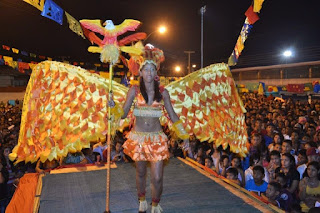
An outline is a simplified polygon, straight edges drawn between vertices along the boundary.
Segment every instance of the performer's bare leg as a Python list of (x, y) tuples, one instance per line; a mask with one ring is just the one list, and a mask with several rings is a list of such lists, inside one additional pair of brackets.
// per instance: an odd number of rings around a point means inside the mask
[(151, 162), (151, 185), (152, 197), (153, 205), (157, 205), (159, 203), (161, 196), (163, 188), (163, 174), (164, 166), (163, 161), (159, 161), (155, 162)]
[(139, 196), (143, 194), (144, 195), (145, 195), (146, 183), (147, 164), (147, 161), (137, 161), (136, 164), (136, 182), (138, 194)]
[(146, 183), (147, 164), (147, 161), (137, 161), (136, 164), (136, 182), (138, 194), (139, 202), (139, 212), (146, 212), (148, 208), (148, 205), (145, 197)]

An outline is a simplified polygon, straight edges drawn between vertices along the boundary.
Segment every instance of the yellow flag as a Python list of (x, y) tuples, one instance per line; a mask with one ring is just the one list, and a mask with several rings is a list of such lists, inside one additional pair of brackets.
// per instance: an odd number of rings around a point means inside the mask
[(51, 57), (47, 57), (48, 60), (51, 61), (52, 61), (52, 58)]
[(109, 73), (107, 72), (99, 72), (100, 76), (102, 76), (104, 78), (109, 79)]
[(76, 19), (66, 12), (65, 12), (67, 19), (67, 20), (69, 24), (69, 28), (74, 32), (85, 39), (84, 34), (81, 27), (79, 22)]
[(32, 69), (38, 64), (30, 63), (29, 62), (29, 67)]
[(262, 7), (262, 5), (264, 1), (265, 0), (254, 0), (254, 5), (253, 10), (254, 12), (259, 13)]
[(18, 54), (19, 52), (19, 50), (15, 48), (11, 48), (13, 53), (14, 53)]
[(17, 69), (18, 67), (18, 62), (16, 61), (12, 61), (12, 68)]
[(94, 66), (99, 67), (101, 67), (101, 64), (94, 64)]
[(35, 7), (41, 11), (43, 11), (45, 0), (22, 0), (25, 2)]
[(8, 56), (3, 56), (3, 58), (5, 62), (5, 64), (11, 67), (13, 67), (13, 58)]

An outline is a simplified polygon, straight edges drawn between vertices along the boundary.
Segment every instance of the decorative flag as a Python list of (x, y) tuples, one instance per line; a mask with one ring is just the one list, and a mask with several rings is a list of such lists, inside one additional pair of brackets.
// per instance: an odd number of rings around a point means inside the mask
[(254, 12), (259, 13), (262, 7), (262, 5), (264, 1), (265, 0), (254, 0), (254, 5), (253, 10)]
[(65, 12), (67, 19), (67, 20), (69, 24), (69, 28), (74, 32), (80, 36), (84, 39), (85, 39), (83, 31), (79, 22), (73, 17), (69, 14), (70, 13)]
[(51, 61), (52, 61), (52, 58), (51, 57), (47, 57), (48, 60)]
[(84, 62), (80, 62), (80, 65), (83, 66), (84, 64)]
[(68, 64), (70, 64), (70, 62), (65, 60), (64, 59), (63, 63)]
[(31, 69), (32, 69), (38, 64), (34, 63), (28, 63), (28, 64), (30, 68)]
[(256, 12), (253, 11), (253, 6), (251, 5), (245, 13), (245, 15), (248, 19), (249, 23), (252, 25), (257, 21), (259, 20), (259, 17)]
[(1, 56), (0, 58), (0, 65), (5, 65), (5, 62), (3, 58)]
[(41, 11), (43, 11), (44, 5), (45, 0), (22, 0), (25, 2), (35, 7)]
[(29, 54), (25, 51), (21, 51), (21, 54), (25, 56), (29, 56)]
[(236, 65), (238, 60), (235, 55), (235, 52), (234, 49), (231, 55), (228, 60), (228, 65), (231, 66), (235, 66)]
[(39, 55), (39, 57), (38, 55), (39, 59), (45, 60), (47, 58), (45, 56)]
[(12, 68), (14, 69), (18, 69), (18, 62), (16, 61), (12, 61)]
[(63, 9), (54, 2), (51, 0), (46, 0), (44, 6), (43, 10), (41, 14), (41, 15), (50, 19), (54, 21), (55, 21), (61, 25), (62, 25), (63, 21)]
[(4, 50), (8, 50), (9, 52), (10, 48), (11, 47), (4, 45), (2, 45), (2, 47)]
[(8, 56), (3, 56), (4, 62), (5, 60), (5, 65), (12, 67), (13, 67), (13, 58)]
[(100, 64), (94, 64), (94, 66), (99, 67), (102, 65)]
[(73, 65), (76, 66), (78, 65), (78, 62), (73, 62)]
[(36, 58), (36, 54), (30, 53), (30, 57)]
[(24, 62), (18, 62), (18, 68), (19, 72), (24, 73), (25, 73), (25, 69), (29, 69), (30, 67), (28, 63)]
[(16, 54), (20, 53), (19, 52), (19, 50), (15, 48), (12, 48), (12, 52)]

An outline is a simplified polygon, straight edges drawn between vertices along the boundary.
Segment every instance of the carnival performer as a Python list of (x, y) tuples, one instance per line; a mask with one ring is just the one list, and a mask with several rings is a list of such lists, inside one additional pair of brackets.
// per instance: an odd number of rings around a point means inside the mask
[(132, 129), (127, 135), (127, 140), (123, 145), (124, 153), (131, 157), (136, 163), (136, 182), (139, 201), (139, 212), (147, 212), (148, 206), (145, 196), (147, 165), (150, 161), (151, 168), (152, 213), (157, 213), (163, 211), (159, 204), (163, 188), (163, 182), (164, 160), (169, 159), (168, 143), (168, 139), (166, 135), (162, 130), (159, 118), (163, 115), (163, 110), (166, 110), (173, 124), (173, 129), (178, 137), (184, 140), (182, 146), (186, 151), (189, 146), (189, 136), (184, 129), (181, 121), (175, 112), (170, 101), (170, 96), (167, 90), (159, 86), (157, 71), (159, 70), (160, 64), (164, 59), (163, 52), (149, 44), (145, 46), (143, 57), (140, 62), (139, 79), (139, 86), (132, 86), (129, 90), (123, 108), (124, 114), (121, 118), (126, 118), (133, 103), (134, 105), (133, 113), (135, 120)]

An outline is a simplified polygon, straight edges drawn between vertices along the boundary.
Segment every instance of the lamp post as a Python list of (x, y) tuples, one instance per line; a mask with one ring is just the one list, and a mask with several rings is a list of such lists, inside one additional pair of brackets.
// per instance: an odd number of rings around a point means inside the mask
[(200, 11), (201, 15), (201, 68), (203, 68), (203, 18), (204, 14), (206, 11), (206, 5), (202, 7), (201, 7)]
[(188, 74), (192, 73), (191, 72), (190, 59), (190, 55), (193, 53), (195, 53), (195, 51), (184, 51), (184, 53), (188, 54)]

